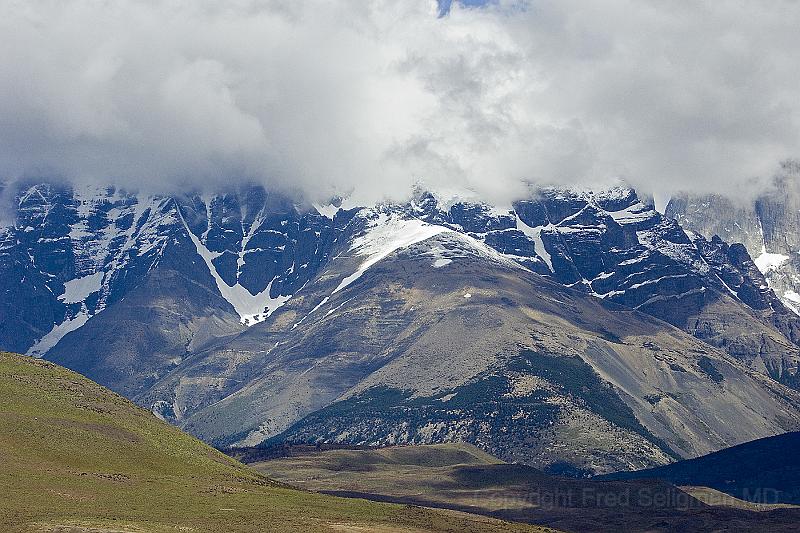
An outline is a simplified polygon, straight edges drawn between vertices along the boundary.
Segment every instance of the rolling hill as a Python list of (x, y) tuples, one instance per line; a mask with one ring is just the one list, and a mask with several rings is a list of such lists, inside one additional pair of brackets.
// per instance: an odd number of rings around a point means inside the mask
[(632, 472), (622, 472), (600, 477), (604, 479), (662, 479), (678, 485), (689, 485), (709, 487), (744, 500), (764, 504), (800, 504), (800, 432), (793, 432), (749, 442), (700, 457), (656, 468)]
[(734, 531), (795, 531), (800, 509), (750, 505), (707, 488), (681, 488), (661, 480), (630, 480), (600, 481), (552, 476), (525, 465), (504, 463), (469, 444), (455, 443), (438, 445), (406, 446), (375, 449), (341, 449), (315, 450), (311, 447), (239, 450), (234, 454), (261, 472), (292, 485), (337, 495), (461, 510), (553, 527), (566, 531), (604, 533), (609, 531), (645, 533), (682, 531), (703, 532)]
[(0, 531), (152, 532), (171, 531), (217, 532), (284, 531), (538, 531), (527, 527), (461, 514), (447, 514), (423, 509), (331, 497), (297, 490), (269, 479), (160, 420), (116, 394), (79, 375), (48, 362), (0, 352), (0, 486), (4, 487), (0, 507)]

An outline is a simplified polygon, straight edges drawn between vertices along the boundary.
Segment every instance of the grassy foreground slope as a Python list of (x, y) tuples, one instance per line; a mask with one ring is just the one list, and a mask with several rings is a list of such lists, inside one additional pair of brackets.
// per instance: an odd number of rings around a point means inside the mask
[(510, 524), (473, 516), (327, 496), (291, 489), (257, 473), (165, 423), (121, 397), (75, 373), (47, 362), (0, 352), (0, 487), (4, 487), (0, 501), (0, 531), (228, 531), (406, 531), (541, 531), (521, 525)]

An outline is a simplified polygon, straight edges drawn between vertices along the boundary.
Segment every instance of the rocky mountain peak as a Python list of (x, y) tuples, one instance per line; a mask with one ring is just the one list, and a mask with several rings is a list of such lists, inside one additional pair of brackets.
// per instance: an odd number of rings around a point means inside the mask
[[(521, 460), (536, 464), (575, 459), (546, 453), (542, 447), (519, 448), (520, 438), (557, 446), (562, 436), (577, 429), (588, 437), (613, 431), (597, 464), (648, 465), (734, 442), (738, 436), (686, 437), (689, 447), (680, 449), (675, 421), (691, 402), (668, 395), (677, 381), (706, 392), (713, 383), (716, 405), (739, 405), (729, 389), (735, 385), (767, 398), (759, 409), (780, 411), (790, 421), (794, 411), (780, 403), (782, 384), (798, 388), (799, 319), (778, 299), (745, 246), (685, 229), (680, 221), (662, 215), (627, 187), (598, 191), (544, 188), (506, 207), (461, 199), (444, 201), (438, 194), (420, 190), (408, 203), (355, 207), (343, 202), (310, 206), (256, 186), (208, 195), (147, 196), (108, 188), (73, 189), (44, 183), (21, 187), (15, 194), (14, 222), (0, 233), (0, 282), (6, 297), (0, 305), (0, 340), (4, 347), (45, 357), (81, 372), (147, 406), (166, 419), (217, 443), (257, 443), (269, 438), (303, 439), (312, 433), (361, 442), (429, 442), (460, 437), (485, 446), (500, 432), (487, 421), (527, 420), (515, 435), (494, 450), (507, 458), (518, 448)], [(431, 424), (402, 430), (399, 418), (376, 419), (385, 405), (404, 413), (424, 413)], [(749, 437), (781, 427), (783, 422), (758, 418), (748, 426)], [(493, 397), (513, 398), (518, 411), (505, 413)], [(615, 365), (648, 364), (632, 373)], [(581, 375), (582, 387), (558, 376)], [(543, 438), (550, 423), (561, 429)], [(636, 464), (637, 449), (648, 460)], [(663, 408), (662, 419), (648, 413)]]

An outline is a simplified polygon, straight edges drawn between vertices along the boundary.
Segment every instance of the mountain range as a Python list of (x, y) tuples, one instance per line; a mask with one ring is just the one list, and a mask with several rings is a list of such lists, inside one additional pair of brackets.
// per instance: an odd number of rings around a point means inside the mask
[(317, 206), (255, 185), (214, 194), (147, 195), (106, 187), (71, 187), (54, 183), (6, 184), (13, 222), (0, 229), (0, 347), (51, 360), (79, 372), (146, 407), (164, 419), (217, 446), (327, 441), (374, 445), (468, 441), (504, 459), (576, 476), (657, 466), (800, 427), (799, 320), (784, 292), (776, 295), (775, 271), (745, 245), (703, 233), (679, 215), (675, 198), (665, 216), (627, 187), (604, 191), (540, 189), (507, 207), (444, 198), (422, 190), (408, 203), (357, 207), (338, 200)]

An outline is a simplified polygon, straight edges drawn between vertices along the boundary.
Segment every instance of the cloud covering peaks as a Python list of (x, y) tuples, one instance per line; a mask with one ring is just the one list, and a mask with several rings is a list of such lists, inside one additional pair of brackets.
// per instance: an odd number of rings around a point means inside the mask
[(453, 3), (446, 12), (434, 0), (226, 0), (0, 0), (0, 175), (6, 179), (31, 176), (100, 181), (142, 188), (220, 187), (241, 180), (297, 189), (316, 199), (352, 192), (361, 202), (404, 197), (419, 180), (434, 188), (468, 189), (496, 201), (523, 195), (529, 184), (602, 184), (621, 178), (645, 190), (667, 193), (679, 190), (740, 194), (771, 176), (783, 159), (800, 156), (800, 47), (796, 36), (800, 21), (800, 3), (786, 0), (696, 0), (680, 2), (609, 0), (498, 0), (481, 5)]

